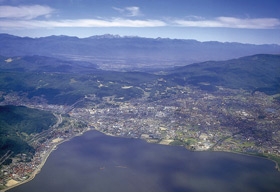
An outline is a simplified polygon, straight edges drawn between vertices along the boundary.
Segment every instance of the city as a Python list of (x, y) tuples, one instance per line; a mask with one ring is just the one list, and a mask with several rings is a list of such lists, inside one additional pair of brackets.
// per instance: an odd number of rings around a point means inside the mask
[[(55, 149), (57, 145), (82, 133), (89, 130), (97, 130), (109, 135), (132, 138), (143, 139), (149, 142), (170, 145), (178, 145), (194, 151), (227, 151), (260, 156), (279, 161), (280, 155), (280, 134), (279, 130), (280, 120), (279, 102), (264, 93), (218, 87), (217, 91), (211, 92), (204, 91), (193, 86), (178, 86), (158, 88), (163, 83), (163, 79), (158, 79), (151, 84), (137, 88), (144, 91), (144, 96), (140, 98), (134, 98), (130, 100), (122, 101), (124, 99), (110, 96), (99, 98), (94, 95), (86, 95), (84, 99), (80, 100), (71, 106), (49, 105), (41, 98), (31, 100), (22, 95), (15, 93), (1, 93), (2, 98), (1, 105), (22, 105), (27, 107), (50, 111), (54, 113), (58, 119), (56, 124), (48, 130), (33, 136), (29, 143), (37, 150), (34, 156), (28, 163), (25, 154), (17, 155), (9, 165), (3, 165), (1, 171), (1, 185), (12, 186), (34, 177), (46, 160), (51, 151)], [(123, 86), (122, 89), (129, 89), (133, 86)]]

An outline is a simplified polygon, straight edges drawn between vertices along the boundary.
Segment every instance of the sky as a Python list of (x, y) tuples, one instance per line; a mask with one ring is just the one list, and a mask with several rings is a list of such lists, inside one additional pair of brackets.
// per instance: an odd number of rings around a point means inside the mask
[(258, 44), (280, 44), (280, 0), (0, 0), (0, 33), (6, 33), (19, 36), (41, 37), (53, 35), (64, 35), (81, 37), (82, 38), (96, 35), (111, 34), (125, 36), (137, 36), (153, 38), (192, 39), (200, 41), (236, 42)]

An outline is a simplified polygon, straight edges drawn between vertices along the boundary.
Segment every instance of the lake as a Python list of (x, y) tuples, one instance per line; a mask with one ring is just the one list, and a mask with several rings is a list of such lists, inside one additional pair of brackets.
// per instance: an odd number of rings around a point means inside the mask
[(200, 191), (231, 192), (242, 191), (247, 192), (254, 191), (280, 191), (280, 173), (275, 168), (275, 163), (265, 159), (230, 153), (222, 152), (191, 152), (182, 147), (158, 145), (148, 143), (142, 140), (108, 136), (96, 131), (89, 131), (83, 135), (75, 138), (60, 145), (49, 157), (46, 163), (39, 174), (31, 181), (8, 191), (11, 192), (60, 192), (64, 191), (71, 192), (109, 192), (113, 191), (130, 192), (167, 192)]

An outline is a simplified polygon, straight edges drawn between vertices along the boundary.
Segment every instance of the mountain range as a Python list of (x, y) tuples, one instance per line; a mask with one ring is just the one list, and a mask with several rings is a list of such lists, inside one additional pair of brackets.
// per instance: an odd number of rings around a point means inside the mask
[(0, 55), (7, 56), (31, 56), (35, 55), (53, 57), (63, 59), (79, 61), (85, 61), (99, 66), (99, 68), (107, 70), (130, 70), (150, 68), (163, 68), (175, 66), (181, 66), (193, 63), (213, 60), (218, 61), (232, 59), (255, 54), (280, 54), (280, 46), (275, 44), (259, 45), (235, 43), (224, 43), (212, 41), (206, 42), (201, 42), (194, 40), (173, 39), (163, 38), (148, 38), (112, 35), (105, 35), (93, 36), (86, 38), (82, 38), (67, 36), (52, 36), (36, 38), (14, 36), (6, 34), (0, 34)]

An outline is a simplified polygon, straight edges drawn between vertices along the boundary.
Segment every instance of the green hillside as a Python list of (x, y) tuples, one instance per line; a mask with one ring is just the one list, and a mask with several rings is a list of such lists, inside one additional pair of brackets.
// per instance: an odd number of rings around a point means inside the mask
[(13, 57), (6, 57), (0, 56), (0, 67), (2, 71), (9, 71), (30, 72), (46, 72), (67, 73), (86, 73), (98, 71), (96, 65), (91, 63), (78, 61), (74, 61), (62, 60), (54, 58), (41, 56), (36, 56), (35, 54), (35, 56)]
[(13, 152), (13, 155), (20, 153), (27, 153), (35, 151), (26, 141), (26, 137), (31, 134), (39, 133), (42, 131), (47, 129), (56, 122), (55, 116), (49, 112), (37, 110), (38, 109), (32, 109), (24, 107), (12, 106), (0, 106), (0, 155), (1, 157), (9, 150)]
[(206, 89), (214, 91), (216, 86), (222, 86), (230, 88), (239, 89), (241, 88), (252, 91), (261, 91), (267, 94), (273, 94), (280, 93), (280, 55), (255, 55), (237, 59), (225, 61), (217, 61), (219, 62), (212, 61), (190, 65), (183, 67), (177, 68), (169, 73), (168, 77), (173, 81), (179, 84), (190, 84), (194, 85), (199, 86), (203, 89)]
[[(31, 98), (34, 96), (42, 96), (51, 104), (71, 105), (88, 94), (96, 94), (97, 97), (110, 96), (114, 95), (117, 97), (124, 97), (125, 100), (142, 96), (144, 92), (140, 89), (135, 87), (146, 82), (148, 82), (156, 78), (156, 76), (143, 73), (130, 73), (110, 72), (104, 71), (102, 72), (98, 72), (91, 74), (79, 74), (57, 73), (48, 73), (16, 72), (0, 72), (0, 91), (8, 92), (13, 91), (23, 93), (23, 92), (28, 93), (28, 97)], [(129, 89), (122, 89), (123, 86), (133, 86)]]
[[(76, 102), (84, 98), (85, 95), (94, 94), (100, 99), (105, 96), (115, 96), (115, 98), (122, 98), (122, 101), (143, 96), (144, 91), (147, 87), (152, 88), (151, 93), (159, 89), (164, 89), (168, 86), (181, 85), (193, 85), (205, 90), (212, 91), (218, 90), (216, 86), (222, 86), (235, 89), (245, 89), (251, 91), (261, 91), (267, 94), (273, 94), (280, 93), (280, 55), (255, 55), (226, 61), (212, 61), (184, 66), (168, 71), (166, 75), (157, 75), (139, 72), (120, 72), (96, 70), (85, 73), (80, 73), (68, 71), (66, 72), (34, 71), (26, 69), (29, 65), (33, 68), (37, 65), (42, 65), (45, 58), (47, 63), (53, 59), (42, 57), (34, 56), (35, 58), (30, 57), (23, 62), (16, 62), (23, 71), (18, 71), (11, 68), (7, 69), (7, 65), (11, 65), (14, 61), (7, 62), (7, 58), (2, 57), (2, 65), (0, 65), (0, 91), (6, 92), (16, 92), (20, 94), (24, 94), (29, 98), (38, 96), (46, 99), (49, 104), (71, 105)], [(155, 81), (160, 78), (165, 80), (165, 84), (160, 86), (156, 86)], [(55, 66), (55, 63), (51, 65)]]

